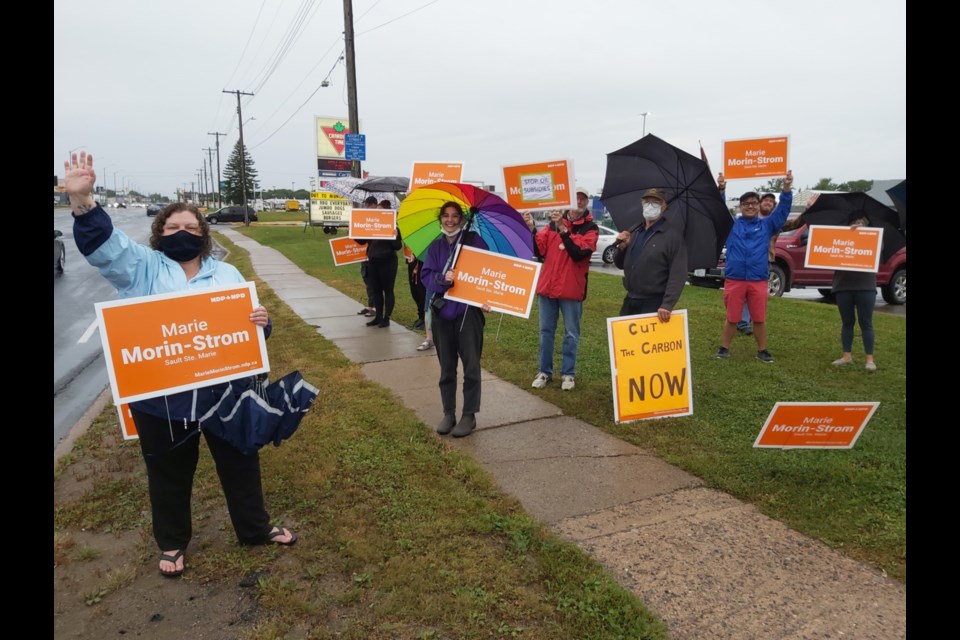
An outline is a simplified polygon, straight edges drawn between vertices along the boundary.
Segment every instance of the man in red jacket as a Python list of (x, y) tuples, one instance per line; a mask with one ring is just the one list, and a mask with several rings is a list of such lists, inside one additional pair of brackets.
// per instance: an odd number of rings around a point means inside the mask
[[(552, 379), (555, 336), (559, 315), (563, 316), (564, 332), (561, 368), (562, 390), (572, 390), (575, 386), (575, 365), (579, 342), (582, 307), (586, 294), (590, 257), (596, 249), (599, 230), (588, 210), (589, 193), (581, 187), (576, 190), (578, 208), (564, 212), (551, 212), (549, 223), (535, 235), (536, 252), (543, 262), (537, 286), (540, 332), (539, 355), (539, 371), (531, 384), (535, 388), (543, 388)], [(522, 215), (531, 231), (536, 231), (535, 223), (528, 211)]]

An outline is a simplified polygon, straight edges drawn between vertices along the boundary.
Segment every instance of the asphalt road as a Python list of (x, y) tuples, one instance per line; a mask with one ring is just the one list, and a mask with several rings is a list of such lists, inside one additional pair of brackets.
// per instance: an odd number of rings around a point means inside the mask
[[(97, 329), (94, 303), (116, 299), (116, 290), (80, 255), (73, 238), (71, 213), (68, 208), (55, 208), (54, 213), (54, 228), (62, 231), (66, 254), (64, 274), (54, 276), (54, 446), (63, 439), (109, 383), (99, 333)], [(114, 223), (137, 242), (148, 241), (151, 218), (146, 217), (143, 207), (132, 207), (127, 209), (109, 210)]]

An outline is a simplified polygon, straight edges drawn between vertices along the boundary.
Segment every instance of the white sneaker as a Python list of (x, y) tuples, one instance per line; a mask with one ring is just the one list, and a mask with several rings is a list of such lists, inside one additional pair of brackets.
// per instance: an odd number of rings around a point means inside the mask
[(562, 376), (562, 381), (561, 390), (571, 390), (575, 388), (575, 381), (574, 376), (564, 375), (566, 376)]
[(538, 389), (544, 388), (551, 379), (545, 374), (539, 371), (534, 379), (531, 386)]

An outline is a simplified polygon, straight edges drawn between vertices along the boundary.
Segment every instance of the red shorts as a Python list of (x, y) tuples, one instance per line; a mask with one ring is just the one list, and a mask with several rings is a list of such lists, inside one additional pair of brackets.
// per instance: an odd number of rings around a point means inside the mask
[(726, 308), (726, 321), (732, 323), (738, 323), (742, 318), (743, 307), (745, 302), (749, 310), (751, 321), (761, 323), (765, 322), (768, 292), (768, 284), (767, 280), (755, 281), (734, 280), (727, 278), (724, 283), (723, 298)]

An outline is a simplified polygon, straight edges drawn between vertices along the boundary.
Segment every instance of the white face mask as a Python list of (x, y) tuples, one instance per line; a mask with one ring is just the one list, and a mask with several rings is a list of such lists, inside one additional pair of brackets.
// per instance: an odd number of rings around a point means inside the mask
[(441, 230), (444, 235), (448, 237), (453, 237), (457, 236), (460, 232), (462, 230), (458, 226), (457, 230), (449, 231), (445, 228), (441, 227)]
[(643, 203), (643, 217), (648, 221), (656, 220), (661, 214), (661, 205), (655, 203), (651, 203)]

